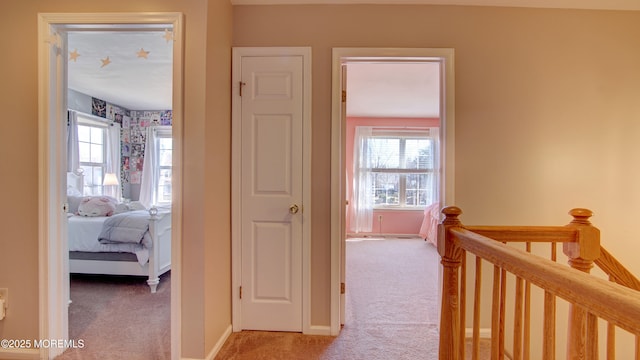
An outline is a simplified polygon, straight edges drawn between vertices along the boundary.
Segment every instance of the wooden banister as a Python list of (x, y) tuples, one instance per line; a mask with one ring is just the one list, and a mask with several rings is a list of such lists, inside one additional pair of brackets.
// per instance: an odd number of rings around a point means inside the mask
[[(566, 226), (464, 226), (459, 218), (462, 212), (457, 206), (442, 209), (445, 218), (438, 228), (438, 248), (443, 264), (443, 283), (440, 344), (440, 359), (464, 359), (466, 315), (463, 308), (466, 300), (466, 252), (476, 257), (473, 320), (472, 359), (478, 357), (480, 308), (481, 262), (488, 261), (494, 265), (492, 316), (492, 359), (502, 359), (504, 352), (506, 278), (508, 273), (516, 276), (513, 320), (514, 332), (513, 359), (530, 359), (530, 286), (534, 285), (544, 290), (543, 342), (542, 359), (555, 359), (556, 296), (569, 302), (567, 359), (598, 359), (598, 318), (609, 321), (606, 352), (609, 360), (614, 360), (616, 326), (636, 335), (636, 360), (640, 359), (640, 281), (628, 271), (608, 252), (600, 246), (600, 231), (588, 221), (593, 214), (589, 209), (574, 209), (569, 212), (574, 219)], [(551, 260), (531, 254), (531, 244), (547, 242), (551, 245)], [(568, 258), (569, 267), (556, 262), (556, 243), (562, 243), (563, 252)], [(595, 263), (609, 275), (610, 282), (588, 274)], [(526, 252), (507, 244), (517, 242), (526, 244)]]
[(614, 281), (629, 288), (640, 291), (640, 281), (630, 272), (612, 255), (602, 246), (600, 249), (600, 256), (595, 260), (595, 264), (605, 272)]
[(466, 226), (465, 224), (464, 228), (475, 233), (479, 234), (500, 242), (529, 242), (533, 243), (546, 242), (544, 243), (556, 242), (560, 243), (567, 242), (576, 242), (578, 235), (576, 229), (563, 226), (513, 226), (509, 227), (503, 226)]
[[(571, 267), (588, 274), (593, 266), (594, 261), (600, 256), (600, 234), (598, 229), (593, 227), (589, 219), (593, 214), (589, 209), (575, 208), (568, 213), (573, 216), (573, 220), (566, 226), (577, 230), (577, 239), (573, 242), (563, 243), (563, 251), (568, 258), (568, 262)], [(596, 359), (598, 342), (597, 339), (597, 319), (584, 308), (570, 302), (569, 309), (569, 322), (567, 348), (567, 359)]]
[(507, 271), (532, 283), (554, 295), (562, 298), (569, 302), (590, 310), (589, 312), (634, 334), (640, 335), (640, 294), (636, 291), (602, 279), (590, 276), (582, 272), (498, 242), (460, 227), (453, 227), (449, 229), (452, 241), (457, 246), (501, 267)]
[(459, 350), (460, 344), (459, 332), (461, 326), (460, 319), (458, 270), (461, 265), (462, 253), (462, 249), (451, 240), (451, 233), (449, 230), (454, 227), (458, 227), (462, 225), (458, 217), (462, 212), (458, 207), (449, 207), (442, 210), (445, 217), (443, 221), (438, 227), (438, 251), (441, 257), (441, 262), (443, 266), (443, 287), (441, 309), (440, 334), (439, 359), (444, 360), (460, 360), (460, 354)]

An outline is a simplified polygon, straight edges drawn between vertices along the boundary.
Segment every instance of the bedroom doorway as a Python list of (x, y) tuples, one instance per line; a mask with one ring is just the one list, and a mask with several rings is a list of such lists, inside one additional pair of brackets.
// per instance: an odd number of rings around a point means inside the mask
[[(102, 56), (96, 67), (104, 68), (115, 63), (116, 56), (69, 48), (69, 33), (86, 33), (115, 32), (120, 34), (159, 31), (166, 42), (173, 42), (170, 57), (172, 64), (169, 101), (171, 105), (173, 146), (171, 183), (174, 203), (179, 201), (181, 178), (181, 141), (174, 141), (182, 137), (182, 36), (175, 36), (182, 33), (182, 14), (176, 13), (62, 14), (39, 14), (39, 108), (40, 168), (39, 172), (40, 232), (39, 236), (40, 250), (39, 298), (40, 306), (40, 338), (69, 340), (68, 310), (69, 302), (69, 272), (66, 213), (68, 208), (66, 185), (67, 158), (66, 141), (67, 109), (71, 106), (68, 94), (68, 65), (82, 56)], [(178, 331), (180, 322), (180, 233), (181, 213), (179, 208), (172, 208), (171, 257), (173, 279), (170, 290), (171, 306), (170, 314), (171, 324), (171, 358), (178, 358), (180, 353), (180, 335)], [(61, 354), (65, 349), (40, 349), (40, 358), (51, 359)], [(145, 58), (149, 53), (142, 43), (136, 53), (131, 55)], [(90, 107), (96, 107), (96, 102), (91, 100)], [(97, 94), (90, 94), (89, 98), (102, 96)], [(104, 111), (114, 111), (113, 106)], [(78, 97), (72, 97), (71, 101), (77, 101)]]
[[(414, 65), (416, 70), (425, 65), (422, 71), (430, 71), (437, 76), (436, 112), (426, 116), (404, 113), (380, 115), (376, 114), (357, 114), (355, 123), (371, 130), (378, 128), (378, 136), (368, 137), (378, 140), (395, 140), (399, 144), (408, 141), (429, 142), (418, 138), (433, 138), (437, 145), (433, 154), (438, 165), (433, 169), (435, 176), (435, 185), (429, 190), (440, 204), (453, 204), (454, 115), (453, 96), (453, 49), (352, 48), (333, 48), (332, 102), (332, 231), (332, 271), (331, 275), (332, 291), (331, 334), (338, 334), (346, 316), (346, 292), (350, 291), (346, 279), (346, 240), (348, 231), (348, 210), (353, 204), (352, 189), (347, 186), (347, 180), (351, 184), (357, 176), (346, 166), (353, 167), (353, 161), (346, 159), (350, 152), (346, 146), (353, 147), (353, 138), (356, 126), (347, 122), (351, 114), (347, 113), (349, 101), (358, 95), (348, 80), (351, 75), (350, 66), (357, 74), (363, 72), (362, 79), (371, 80), (373, 76), (367, 76), (366, 71), (379, 75), (386, 65), (396, 73)], [(392, 207), (410, 203), (429, 205), (415, 195), (407, 191), (406, 182), (401, 180), (404, 175), (399, 174), (395, 178), (394, 192), (380, 193), (377, 202), (391, 202)], [(381, 227), (386, 215), (378, 214), (374, 215), (370, 212), (368, 230), (370, 234), (394, 233), (398, 229), (386, 230)], [(385, 123), (383, 118), (403, 118), (403, 125)], [(411, 117), (431, 118), (437, 122), (417, 121)], [(373, 98), (373, 102), (392, 102), (381, 98)], [(363, 83), (364, 87), (372, 89), (377, 84)], [(404, 103), (402, 110), (418, 106)], [(405, 94), (398, 100), (405, 101), (411, 97)], [(438, 304), (440, 296), (440, 279), (438, 279)], [(426, 104), (430, 99), (425, 99), (416, 101)], [(387, 172), (385, 168), (384, 177), (393, 178)], [(381, 88), (389, 88), (388, 82)], [(423, 70), (430, 66), (432, 70)], [(418, 129), (415, 133), (407, 132)], [(405, 154), (403, 149), (399, 153)]]

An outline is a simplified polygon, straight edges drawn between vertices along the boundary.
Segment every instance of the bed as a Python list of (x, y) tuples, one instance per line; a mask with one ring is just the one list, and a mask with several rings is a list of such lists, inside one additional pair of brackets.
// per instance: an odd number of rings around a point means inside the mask
[(81, 216), (76, 209), (78, 198), (87, 200), (87, 197), (78, 196), (83, 184), (82, 174), (67, 173), (68, 221), (69, 273), (115, 275), (145, 276), (152, 293), (155, 293), (160, 280), (159, 276), (170, 270), (171, 264), (171, 210), (154, 207), (148, 210), (126, 204), (117, 204), (117, 210), (107, 216)]
[(420, 229), (419, 234), (422, 238), (437, 247), (437, 228), (440, 221), (440, 205), (438, 201), (426, 207), (424, 211), (424, 216), (422, 224)]

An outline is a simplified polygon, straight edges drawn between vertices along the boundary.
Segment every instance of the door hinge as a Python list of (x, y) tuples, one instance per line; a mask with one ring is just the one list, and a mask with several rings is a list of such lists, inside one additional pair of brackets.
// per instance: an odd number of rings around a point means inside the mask
[(346, 98), (347, 94), (346, 95), (346, 90), (342, 90), (342, 102), (346, 102)]
[(242, 286), (240, 286), (239, 289), (239, 298), (242, 299)]
[(340, 294), (345, 294), (346, 288), (345, 284), (343, 281), (340, 285)]
[(68, 213), (69, 207), (68, 203), (64, 203), (63, 206), (63, 211), (64, 213)]
[(247, 84), (241, 81), (239, 81), (239, 96), (242, 97), (243, 93), (243, 87)]

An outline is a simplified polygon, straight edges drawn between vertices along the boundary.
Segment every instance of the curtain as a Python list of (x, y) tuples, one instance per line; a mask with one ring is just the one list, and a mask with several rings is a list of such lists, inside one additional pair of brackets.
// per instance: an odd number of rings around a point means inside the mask
[(441, 192), (440, 181), (443, 176), (440, 162), (440, 129), (436, 127), (437, 128), (429, 128), (429, 136), (433, 143), (433, 170), (429, 179), (429, 188), (431, 196), (430, 201), (427, 202), (428, 204), (439, 203), (441, 197), (440, 190)]
[(78, 125), (77, 112), (73, 110), (69, 110), (68, 113), (67, 136), (67, 172), (72, 172), (76, 173), (80, 167), (79, 153), (78, 132)]
[(373, 223), (373, 194), (371, 190), (373, 187), (372, 181), (371, 166), (369, 158), (368, 140), (372, 134), (372, 127), (364, 126), (357, 126), (355, 130), (353, 157), (353, 183), (351, 195), (351, 199), (350, 230), (355, 233), (364, 232), (371, 232)]
[(121, 141), (120, 137), (121, 131), (121, 124), (113, 122), (107, 129), (107, 144), (106, 173), (114, 173), (120, 184), (115, 186), (115, 193), (110, 194), (120, 201), (122, 195), (122, 191), (120, 171), (121, 165)]
[(422, 238), (436, 246), (437, 246), (437, 226), (440, 222), (441, 215), (440, 211), (441, 207), (440, 203), (441, 195), (440, 179), (442, 178), (440, 162), (440, 151), (439, 128), (429, 128), (429, 135), (433, 142), (433, 147), (432, 151), (433, 157), (433, 170), (428, 178), (428, 183), (429, 197), (427, 200), (427, 205), (424, 211), (424, 216), (419, 233)]
[(155, 202), (155, 194), (157, 186), (156, 185), (157, 177), (155, 173), (157, 167), (155, 166), (157, 155), (158, 157), (156, 146), (156, 132), (154, 126), (149, 126), (146, 130), (146, 136), (144, 153), (143, 168), (141, 178), (141, 184), (139, 202), (149, 209)]

